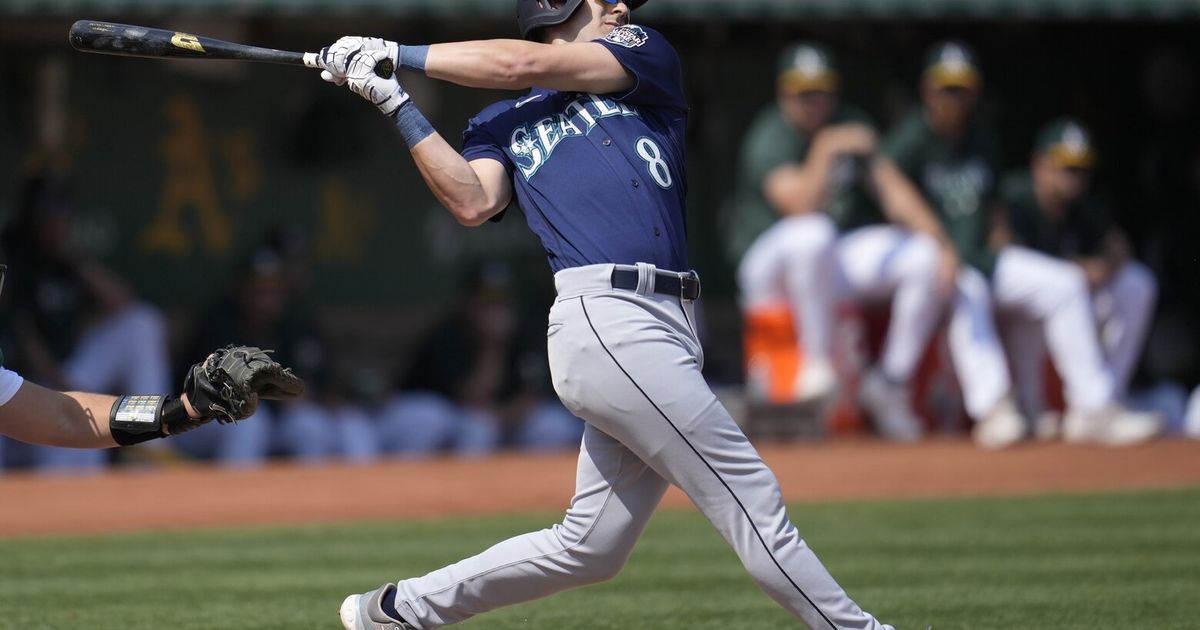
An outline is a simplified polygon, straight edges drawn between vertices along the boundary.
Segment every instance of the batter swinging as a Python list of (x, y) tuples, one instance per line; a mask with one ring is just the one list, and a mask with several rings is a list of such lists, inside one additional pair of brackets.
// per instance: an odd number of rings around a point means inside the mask
[[(555, 388), (566, 405), (587, 422), (578, 464), (576, 493), (562, 523), (499, 543), (480, 554), (428, 574), (347, 598), (339, 611), (344, 627), (351, 630), (425, 630), (459, 622), (482, 612), (611, 578), (619, 572), (669, 484), (680, 486), (729, 543), (762, 589), (804, 623), (819, 629), (891, 629), (858, 607), (830, 576), (787, 517), (778, 482), (700, 375), (704, 356), (693, 325), (700, 280), (688, 270), (685, 212), (685, 126), (688, 113), (678, 55), (660, 33), (629, 23), (629, 12), (646, 0), (516, 0), (522, 35), (529, 41), (495, 40), (404, 47), (381, 39), (343, 38), (321, 53), (325, 80), (348, 85), (396, 122), (426, 183), (446, 208), (465, 226), (500, 219), (514, 194), (531, 228), (541, 239), (556, 277), (557, 299), (549, 314), (548, 351)], [(469, 123), (461, 155), (431, 128), (396, 79), (374, 76), (375, 62), (390, 56), (401, 67), (472, 88), (532, 89), (527, 96), (490, 105)]]

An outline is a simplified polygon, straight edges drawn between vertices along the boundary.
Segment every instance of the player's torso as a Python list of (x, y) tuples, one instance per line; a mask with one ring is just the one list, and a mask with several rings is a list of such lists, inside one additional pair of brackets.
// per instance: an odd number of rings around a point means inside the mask
[(1105, 211), (1090, 198), (1085, 198), (1067, 208), (1060, 217), (1051, 217), (1038, 201), (1035, 192), (1032, 177), (1027, 170), (1006, 176), (1001, 188), (1001, 198), (1009, 214), (1009, 222), (1018, 241), (1026, 246), (1050, 255), (1071, 258), (1093, 254), (1105, 232)]
[(931, 207), (962, 258), (989, 274), (995, 261), (987, 243), (989, 227), (988, 205), (995, 192), (998, 161), (998, 142), (988, 127), (974, 123), (963, 138), (956, 142), (946, 141), (936, 134), (929, 125), (922, 110), (912, 114), (889, 135), (886, 144), (888, 153), (917, 186)]
[(935, 138), (931, 138), (927, 159), (922, 170), (921, 186), (939, 214), (949, 222), (971, 221), (975, 217), (983, 213), (985, 203), (994, 185), (996, 174), (991, 156), (971, 143), (958, 147), (953, 147)]
[(555, 270), (585, 264), (650, 262), (664, 268), (683, 269), (687, 267), (685, 205), (686, 185), (684, 136), (687, 114), (677, 110), (633, 106), (598, 95), (536, 90), (487, 123), (493, 135), (503, 143), (505, 152), (512, 163), (514, 192), (532, 228), (543, 239)]

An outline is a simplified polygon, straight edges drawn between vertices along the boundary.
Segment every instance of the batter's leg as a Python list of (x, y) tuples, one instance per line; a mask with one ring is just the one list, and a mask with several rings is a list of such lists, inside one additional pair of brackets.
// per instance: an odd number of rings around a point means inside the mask
[(666, 489), (668, 483), (620, 443), (590, 425), (584, 431), (577, 471), (576, 493), (562, 523), (540, 531), (519, 536), (500, 543), (475, 556), (417, 578), (397, 583), (396, 609), (415, 629), (425, 630), (460, 621), (495, 608), (544, 597), (563, 590), (606, 580), (617, 574), (629, 556), (637, 540)]
[(550, 359), (556, 387), (568, 408), (628, 447), (668, 481), (682, 488), (738, 555), (744, 566), (767, 594), (810, 627), (822, 630), (889, 628), (861, 609), (836, 583), (788, 519), (778, 481), (709, 388), (701, 374), (702, 353), (691, 327), (692, 318), (676, 299), (610, 293), (559, 301), (552, 312), (552, 326), (561, 321), (561, 328), (551, 340)]

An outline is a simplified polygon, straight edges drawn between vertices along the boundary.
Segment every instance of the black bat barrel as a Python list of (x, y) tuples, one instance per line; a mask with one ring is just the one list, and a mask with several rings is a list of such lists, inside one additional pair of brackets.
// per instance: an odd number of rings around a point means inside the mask
[(85, 52), (138, 57), (234, 59), (294, 65), (303, 65), (303, 53), (249, 46), (181, 32), (140, 26), (85, 20), (80, 20), (72, 26), (69, 33), (69, 42), (74, 49)]

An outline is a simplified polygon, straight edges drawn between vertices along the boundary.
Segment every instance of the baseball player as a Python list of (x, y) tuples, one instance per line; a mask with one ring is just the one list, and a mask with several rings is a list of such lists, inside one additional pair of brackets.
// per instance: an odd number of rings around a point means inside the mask
[(743, 308), (748, 316), (786, 304), (794, 318), (804, 363), (796, 378), (796, 399), (826, 398), (837, 384), (830, 357), (836, 305), (840, 298), (868, 301), (892, 300), (890, 325), (879, 365), (865, 376), (859, 395), (878, 432), (887, 439), (910, 441), (922, 437), (923, 427), (912, 408), (908, 385), (950, 293), (958, 264), (957, 253), (921, 196), (889, 159), (877, 153), (877, 136), (867, 114), (838, 100), (839, 77), (824, 47), (801, 42), (786, 49), (780, 57), (776, 103), (762, 110), (746, 137), (741, 154), (732, 253), (740, 259), (738, 278)]
[[(54, 391), (26, 381), (18, 374), (2, 367), (4, 357), (0, 353), (0, 435), (33, 444), (78, 448), (106, 448), (136, 444), (189, 431), (215, 419), (223, 423), (245, 419), (253, 413), (259, 398), (292, 398), (303, 392), (303, 383), (257, 348), (231, 347), (215, 351), (202, 362), (189, 368), (181, 396), (114, 396), (91, 393)], [(7, 270), (7, 265), (0, 265), (0, 290)]]
[[(345, 82), (395, 122), (430, 190), (462, 224), (474, 226), (500, 218), (514, 198), (546, 250), (558, 290), (547, 328), (549, 362), (555, 389), (568, 408), (587, 422), (579, 459), (576, 494), (561, 524), (504, 541), (473, 557), (423, 575), (346, 598), (339, 611), (343, 626), (350, 630), (427, 629), (452, 624), (496, 608), (609, 579), (620, 570), (668, 485), (681, 487), (737, 553), (758, 584), (793, 615), (815, 629), (889, 628), (858, 607), (831, 577), (787, 518), (778, 482), (700, 375), (704, 356), (695, 332), (695, 305), (701, 282), (688, 268), (685, 214), (685, 128), (688, 112), (679, 57), (659, 32), (630, 22), (630, 12), (646, 0), (516, 0), (522, 40), (494, 40), (411, 46), (375, 39), (343, 38), (322, 53), (326, 80)], [(532, 90), (522, 97), (490, 105), (469, 122), (460, 153), (432, 129), (395, 77), (379, 78), (371, 70), (386, 57), (410, 70), (469, 87)]]
[(1000, 150), (998, 136), (993, 128), (974, 115), (983, 82), (973, 52), (960, 42), (942, 42), (930, 48), (920, 88), (924, 107), (900, 123), (888, 136), (883, 148), (929, 200), (967, 265), (960, 270), (949, 330), (951, 356), (961, 384), (968, 413), (975, 419), (974, 438), (982, 447), (997, 448), (1011, 445), (1026, 435), (1027, 422), (1016, 410), (1008, 367), (992, 316), (992, 307), (1037, 322), (1045, 335), (1049, 352), (1066, 385), (1067, 412), (1062, 433), (1068, 441), (1125, 444), (1146, 440), (1158, 431), (1154, 415), (1130, 413), (1115, 403), (1113, 380), (1096, 339), (1086, 280), (1079, 266), (1018, 246), (1000, 246), (991, 240), (1002, 214), (995, 198)]
[[(1091, 174), (1096, 157), (1090, 134), (1079, 122), (1068, 118), (1047, 123), (1038, 133), (1029, 168), (1008, 173), (1000, 183), (999, 194), (1007, 212), (1013, 242), (1051, 256), (1076, 263), (1083, 272), (1089, 288), (1103, 356), (1112, 374), (1115, 397), (1124, 397), (1146, 337), (1158, 290), (1154, 274), (1144, 265), (1131, 258), (1126, 238), (1114, 224), (1108, 209), (1090, 194)], [(1006, 342), (1010, 344), (1020, 402), (1027, 416), (1038, 418), (1046, 413), (1042, 397), (1045, 344), (1040, 326), (1023, 318), (1011, 318), (1004, 324)]]

